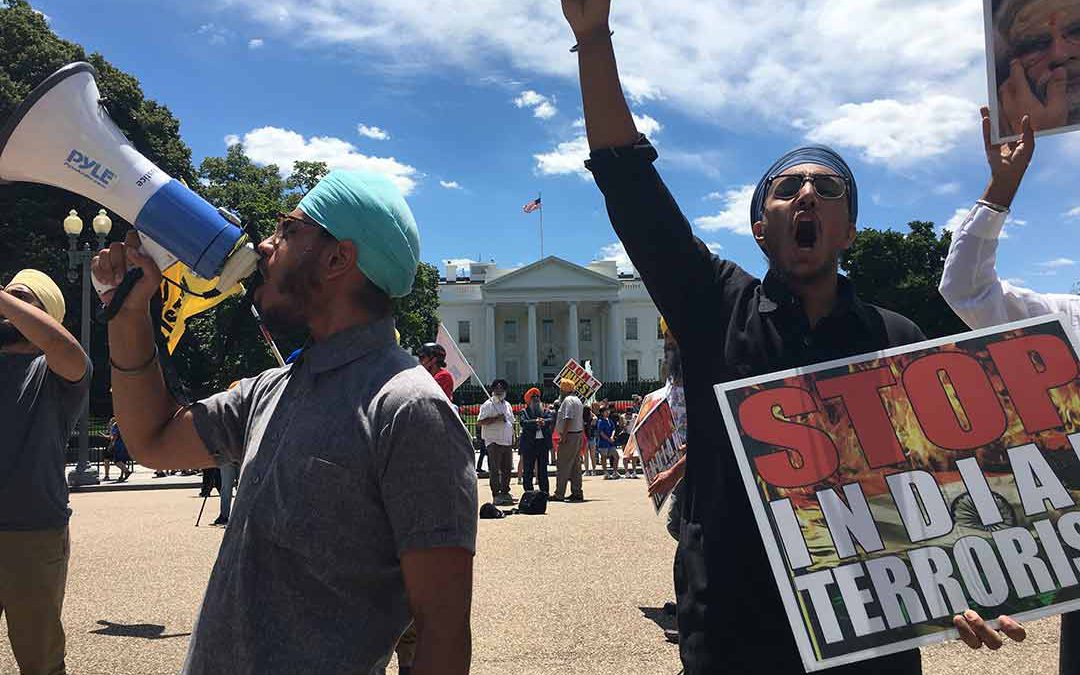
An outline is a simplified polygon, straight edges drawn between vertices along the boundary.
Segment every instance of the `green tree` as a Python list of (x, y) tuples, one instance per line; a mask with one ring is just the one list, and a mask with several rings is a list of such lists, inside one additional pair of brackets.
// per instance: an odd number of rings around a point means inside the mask
[(235, 144), (229, 147), (224, 157), (207, 157), (199, 164), (199, 192), (213, 205), (229, 209), (238, 215), (243, 225), (256, 244), (271, 234), (276, 226), (276, 216), (285, 208), (284, 199), (285, 184), (276, 165), (257, 166), (245, 153), (242, 144)]
[(854, 283), (861, 298), (868, 302), (903, 314), (919, 325), (929, 339), (966, 331), (967, 327), (950, 309), (937, 290), (952, 235), (947, 232), (937, 235), (932, 222), (913, 221), (908, 224), (909, 230), (907, 234), (893, 230), (860, 229), (853, 246), (842, 256), (841, 267)]
[[(173, 176), (192, 182), (194, 177), (190, 150), (180, 137), (179, 123), (166, 107), (145, 97), (136, 78), (114, 67), (101, 54), (87, 54), (80, 45), (60, 38), (50, 29), (45, 19), (24, 0), (0, 1), (0, 120), (6, 120), (33, 89), (49, 75), (68, 63), (84, 60), (93, 64), (98, 72), (97, 81), (109, 113), (138, 150)], [(0, 188), (0, 284), (22, 267), (36, 267), (53, 277), (64, 291), (68, 309), (65, 324), (78, 336), (81, 317), (80, 284), (67, 282), (67, 239), (61, 228), (61, 222), (71, 208), (88, 221), (101, 206), (89, 200), (61, 189), (22, 182)], [(109, 409), (107, 351), (104, 327), (93, 325), (91, 356), (97, 372), (92, 385), (91, 406), (96, 415)], [(114, 225), (111, 240), (121, 239), (130, 226), (112, 213)]]
[(294, 162), (293, 171), (286, 183), (286, 187), (289, 192), (285, 195), (286, 210), (290, 211), (296, 207), (306, 193), (312, 189), (328, 172), (328, 167), (326, 163), (321, 161), (301, 161)]
[(397, 327), (400, 333), (402, 347), (411, 352), (427, 342), (436, 340), (439, 322), (438, 309), (439, 304), (438, 293), (439, 272), (435, 265), (420, 262), (411, 292), (405, 297), (395, 300), (394, 311)]

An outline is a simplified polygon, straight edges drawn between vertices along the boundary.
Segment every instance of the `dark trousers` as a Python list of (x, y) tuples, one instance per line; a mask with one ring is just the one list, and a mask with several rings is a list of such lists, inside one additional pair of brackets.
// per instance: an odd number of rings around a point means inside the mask
[[(487, 455), (487, 449), (486, 444), (481, 442), (479, 445), (480, 446), (479, 453), (476, 465), (476, 471), (478, 472), (482, 470), (484, 460)], [(489, 463), (489, 469), (490, 467), (490, 461)]]
[(1080, 612), (1075, 611), (1061, 615), (1059, 647), (1059, 675), (1070, 675), (1080, 672)]
[(524, 459), (523, 478), (523, 487), (525, 491), (533, 490), (533, 477), (535, 472), (538, 489), (542, 492), (549, 493), (548, 461), (549, 447), (545, 444), (536, 444), (522, 445), (521, 453)]

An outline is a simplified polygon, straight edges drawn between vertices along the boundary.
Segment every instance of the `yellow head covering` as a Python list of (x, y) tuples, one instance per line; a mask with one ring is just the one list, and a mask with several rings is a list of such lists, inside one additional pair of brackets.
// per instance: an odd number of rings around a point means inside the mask
[(659, 323), (661, 334), (666, 335), (670, 332), (666, 321), (662, 315), (659, 320)]
[(17, 273), (11, 280), (7, 286), (22, 285), (29, 289), (41, 303), (48, 314), (58, 322), (62, 323), (66, 312), (65, 300), (59, 287), (49, 276), (42, 272), (34, 269), (24, 269)]

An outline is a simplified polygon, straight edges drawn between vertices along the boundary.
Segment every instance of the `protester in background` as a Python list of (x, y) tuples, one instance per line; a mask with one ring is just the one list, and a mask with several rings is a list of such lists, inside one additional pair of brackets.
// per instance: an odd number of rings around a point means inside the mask
[(108, 480), (108, 470), (110, 463), (115, 464), (120, 471), (121, 475), (117, 482), (125, 482), (130, 476), (132, 472), (129, 466), (131, 460), (115, 417), (111, 417), (109, 424), (109, 435), (108, 458), (105, 464), (106, 470), (105, 480)]
[[(685, 499), (678, 552), (677, 574), (681, 658), (688, 674), (708, 672), (797, 672), (803, 668), (730, 444), (713, 386), (721, 382), (922, 341), (922, 331), (905, 317), (861, 302), (850, 281), (838, 274), (839, 256), (855, 242), (857, 214), (857, 186), (850, 168), (836, 152), (823, 146), (803, 146), (783, 155), (760, 178), (752, 198), (750, 225), (756, 241), (770, 263), (765, 280), (755, 279), (736, 264), (716, 257), (695, 235), (653, 166), (658, 152), (638, 130), (621, 90), (609, 25), (610, 0), (562, 0), (563, 11), (576, 37), (587, 141), (591, 152), (587, 166), (604, 195), (611, 223), (650, 294), (679, 341), (684, 362), (689, 428)], [(919, 673), (921, 661), (916, 649), (838, 668), (835, 675)], [(752, 613), (726, 611), (731, 606), (754, 606)], [(754, 640), (731, 640), (731, 635), (753, 635)]]
[(597, 452), (597, 443), (596, 424), (599, 417), (600, 406), (599, 402), (595, 401), (584, 407), (582, 413), (582, 430), (585, 447), (583, 454), (583, 466), (584, 476), (600, 475), (602, 471), (603, 461)]
[(511, 405), (505, 400), (509, 385), (506, 380), (500, 378), (493, 381), (491, 388), (491, 397), (480, 406), (477, 424), (481, 429), (490, 465), (489, 483), (492, 495), (492, 502), (497, 506), (511, 505), (516, 502), (510, 493), (510, 479), (513, 463), (514, 413)]
[(446, 395), (447, 399), (453, 400), (454, 382), (452, 374), (446, 368), (446, 351), (444, 347), (436, 343), (425, 343), (418, 352), (418, 359), (422, 367), (430, 373)]
[(616, 424), (616, 429), (614, 439), (615, 447), (617, 451), (623, 458), (625, 476), (632, 479), (638, 479), (637, 471), (640, 466), (640, 458), (632, 451), (632, 447), (628, 449), (631, 426), (629, 421), (630, 417), (628, 413), (616, 414), (614, 417)]
[(5, 439), (0, 445), (0, 613), (6, 614), (9, 643), (22, 673), (63, 673), (65, 669), (65, 636), (61, 618), (69, 561), (68, 490), (64, 480), (66, 447), (70, 436), (88, 398), (92, 367), (77, 340), (62, 326), (66, 306), (61, 290), (45, 273), (29, 269), (18, 272), (0, 292), (0, 423)]
[(611, 417), (611, 408), (600, 408), (600, 416), (596, 423), (597, 451), (601, 470), (605, 479), (617, 479), (621, 478), (618, 472), (618, 453), (614, 445), (615, 424)]
[[(1080, 297), (1074, 294), (1041, 293), (1018, 286), (999, 278), (996, 268), (999, 239), (1035, 149), (1034, 130), (1026, 115), (1016, 125), (1023, 133), (1019, 141), (997, 145), (992, 144), (990, 111), (984, 107), (981, 111), (984, 146), (990, 170), (990, 179), (982, 196), (953, 234), (939, 287), (942, 296), (957, 315), (972, 329), (989, 327), (1023, 319), (1058, 313), (1066, 315), (1070, 326), (1080, 326)], [(1061, 616), (1059, 671), (1062, 675), (1080, 672), (1080, 612), (1069, 612)], [(972, 627), (956, 621), (963, 640), (974, 647), (981, 640), (993, 646), (1001, 642), (976, 614), (970, 620)], [(1007, 636), (1022, 631), (1010, 617), (998, 617)]]
[(574, 381), (565, 377), (559, 384), (560, 392), (564, 394), (557, 413), (556, 432), (560, 435), (557, 454), (557, 475), (555, 493), (552, 497), (552, 501), (563, 501), (568, 481), (570, 485), (570, 494), (564, 501), (577, 502), (584, 502), (582, 487), (582, 473), (580, 455), (583, 431), (583, 406), (581, 401), (574, 393)]
[(553, 416), (542, 403), (540, 390), (534, 387), (528, 390), (524, 396), (525, 406), (520, 413), (521, 427), (521, 435), (519, 445), (523, 466), (523, 489), (530, 492), (533, 488), (533, 477), (535, 472), (537, 480), (537, 489), (546, 494), (550, 494), (547, 465), (549, 452), (552, 446)]
[(419, 234), (408, 207), (392, 182), (379, 174), (336, 170), (323, 177), (291, 213), (280, 215), (276, 231), (259, 245), (263, 282), (253, 296), (270, 331), (307, 331), (312, 337), (297, 362), (241, 381), (238, 387), (185, 407), (178, 406), (162, 382), (149, 313), (150, 299), (157, 295), (162, 273), (139, 249), (137, 233), (96, 256), (92, 268), (100, 281), (117, 284), (131, 264), (144, 272), (109, 325), (114, 408), (132, 454), (146, 466), (212, 466), (228, 461), (243, 462), (241, 486), (189, 645), (184, 674), (247, 673), (371, 672), (382, 663), (413, 618), (417, 629), (415, 674), (467, 674), (471, 655), (470, 609), (477, 520), (476, 480), (467, 431), (439, 386), (395, 341), (391, 299), (410, 292), (418, 264)]
[[(483, 462), (487, 455), (486, 443), (483, 439), (483, 428), (478, 424), (474, 424), (474, 430), (473, 445), (474, 451), (477, 455), (475, 470), (478, 478), (484, 478), (489, 476), (489, 472), (482, 469)], [(488, 465), (490, 470), (490, 459)]]

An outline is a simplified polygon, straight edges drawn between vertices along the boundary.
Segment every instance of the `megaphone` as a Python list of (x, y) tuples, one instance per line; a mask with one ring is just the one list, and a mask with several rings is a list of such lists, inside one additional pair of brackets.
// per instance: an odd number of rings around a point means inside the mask
[[(255, 270), (259, 256), (234, 217), (226, 211), (217, 209), (138, 152), (110, 117), (101, 100), (93, 65), (78, 61), (56, 71), (35, 88), (0, 130), (0, 182), (25, 181), (60, 187), (93, 200), (122, 217), (139, 231), (144, 250), (164, 269), (178, 258), (197, 274), (208, 279), (219, 277), (217, 290), (226, 291)], [(109, 305), (113, 315), (137, 278), (129, 274)], [(99, 291), (108, 290), (95, 280)]]

